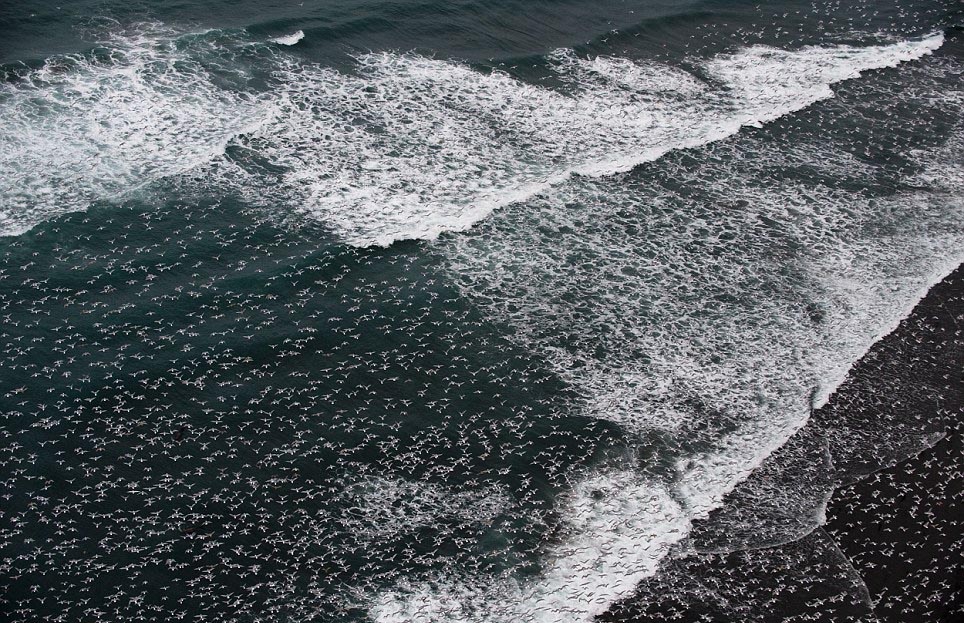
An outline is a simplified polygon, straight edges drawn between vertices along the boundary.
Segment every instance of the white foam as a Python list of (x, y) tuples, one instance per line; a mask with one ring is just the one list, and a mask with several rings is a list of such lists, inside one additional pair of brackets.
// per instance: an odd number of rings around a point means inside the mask
[(735, 120), (744, 125), (759, 125), (833, 96), (832, 84), (859, 77), (863, 71), (892, 67), (932, 53), (943, 45), (944, 39), (942, 33), (918, 41), (901, 41), (886, 45), (863, 47), (844, 46), (824, 47), (813, 46), (791, 51), (764, 46), (754, 46), (710, 62), (707, 67), (711, 75), (725, 83), (734, 93), (739, 110)]
[(733, 135), (743, 126), (765, 123), (831, 95), (830, 85), (868, 70), (887, 67), (928, 54), (942, 44), (942, 34), (919, 41), (868, 47), (839, 46), (785, 51), (756, 47), (712, 60), (706, 68), (723, 86), (713, 88), (681, 69), (603, 57), (584, 59), (563, 51), (552, 56), (552, 67), (573, 89), (567, 93), (528, 84), (500, 72), (483, 73), (461, 64), (408, 54), (378, 53), (359, 57), (359, 74), (350, 76), (324, 68), (291, 64), (280, 72), (277, 123), (266, 126), (256, 137), (261, 154), (291, 170), (287, 177), (291, 205), (328, 225), (352, 246), (388, 245), (399, 239), (433, 239), (443, 232), (465, 230), (498, 208), (522, 200), (565, 180), (573, 173), (597, 176), (625, 171), (673, 150), (699, 146)]
[[(809, 336), (802, 326), (793, 338), (805, 352), (800, 361), (803, 372), (786, 387), (798, 397), (781, 407), (782, 417), (775, 413), (762, 422), (750, 422), (737, 433), (726, 438), (714, 451), (690, 458), (681, 468), (680, 490), (694, 517), (703, 517), (722, 503), (724, 497), (808, 420), (808, 407), (821, 408), (846, 378), (854, 364), (862, 358), (876, 342), (893, 331), (932, 287), (964, 262), (964, 173), (960, 158), (964, 150), (964, 135), (951, 135), (942, 150), (919, 155), (927, 164), (909, 183), (929, 186), (927, 192), (906, 193), (880, 201), (851, 199), (832, 193), (811, 199), (810, 210), (822, 210), (820, 226), (803, 238), (812, 243), (831, 233), (836, 247), (800, 259), (805, 270), (824, 291), (826, 313), (824, 333)], [(856, 230), (869, 222), (871, 231), (878, 221), (886, 233), (866, 234)], [(825, 209), (838, 202), (840, 213)], [(821, 154), (820, 158), (832, 160), (833, 154)]]
[(544, 576), (527, 591), (521, 604), (522, 620), (545, 621), (592, 621), (594, 617), (605, 612), (612, 603), (630, 596), (640, 580), (656, 572), (659, 562), (688, 531), (690, 522), (687, 513), (662, 487), (642, 479), (631, 471), (594, 475), (578, 483), (569, 500), (562, 508), (569, 530), (562, 543), (551, 551)]
[(702, 145), (735, 134), (743, 125), (759, 125), (829, 96), (832, 83), (928, 54), (942, 44), (942, 35), (887, 45), (860, 47), (838, 46), (785, 51), (755, 47), (709, 61), (707, 70), (722, 84), (711, 86), (678, 68), (605, 57), (583, 59), (565, 51), (554, 54), (550, 65), (571, 88), (567, 93), (525, 83), (499, 71), (481, 72), (459, 63), (410, 54), (372, 53), (359, 58), (357, 72), (347, 74), (276, 53), (260, 60), (274, 70), (275, 82), (269, 92), (249, 92), (241, 80), (225, 88), (207, 68), (209, 63), (242, 76), (245, 68), (218, 62), (217, 42), (202, 50), (181, 44), (172, 34), (155, 30), (109, 42), (112, 58), (109, 62), (80, 57), (58, 58), (23, 82), (4, 84), (0, 100), (4, 153), (0, 158), (0, 219), (7, 233), (22, 231), (38, 221), (219, 160), (225, 165), (210, 180), (235, 185), (242, 182), (235, 167), (221, 157), (228, 142), (238, 141), (287, 171), (281, 180), (253, 175), (243, 180), (243, 192), (256, 199), (270, 186), (272, 201), (324, 222), (352, 246), (387, 245), (399, 239), (433, 239), (443, 232), (465, 230), (499, 207), (525, 199), (567, 179), (570, 174), (603, 175), (624, 171), (674, 150)]
[(110, 41), (107, 56), (70, 56), (51, 58), (41, 69), (31, 72), (22, 80), (0, 84), (0, 207), (0, 235), (18, 235), (46, 218), (86, 208), (93, 201), (115, 198), (158, 179), (189, 171), (222, 155), (228, 142), (236, 135), (251, 130), (264, 121), (266, 111), (251, 95), (218, 87), (210, 71), (195, 56), (199, 50), (184, 50), (168, 33), (153, 26), (139, 33)]
[(281, 45), (288, 46), (292, 46), (304, 39), (305, 35), (301, 29), (291, 34), (269, 39), (269, 41)]
[(630, 596), (639, 581), (656, 571), (657, 565), (673, 545), (686, 535), (690, 523), (686, 513), (665, 489), (641, 478), (631, 470), (594, 475), (580, 481), (562, 505), (567, 529), (562, 541), (548, 552), (542, 576), (530, 584), (521, 586), (512, 580), (476, 585), (460, 580), (444, 579), (426, 585), (406, 586), (397, 591), (382, 593), (372, 608), (372, 617), (380, 623), (413, 623), (486, 621), (492, 623), (526, 623), (564, 621), (575, 623), (590, 622), (616, 600)]

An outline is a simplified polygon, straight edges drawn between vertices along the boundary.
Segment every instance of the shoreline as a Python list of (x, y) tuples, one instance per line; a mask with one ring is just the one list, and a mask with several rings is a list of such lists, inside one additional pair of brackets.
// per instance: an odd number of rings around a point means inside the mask
[[(949, 622), (964, 614), (964, 417), (964, 268), (962, 264), (933, 286), (893, 331), (878, 340), (853, 367), (825, 405), (815, 409), (808, 423), (729, 496), (723, 507), (695, 526), (688, 550), (666, 560), (659, 573), (641, 583), (634, 597), (613, 606), (599, 621), (635, 623), (666, 621), (684, 622), (787, 621), (910, 623)], [(753, 541), (770, 538), (769, 544), (753, 546)]]
[[(893, 414), (883, 424), (904, 423), (898, 429), (908, 432), (912, 418), (924, 426), (920, 430), (934, 440), (912, 456), (871, 472), (866, 457), (850, 457), (849, 470), (857, 470), (833, 492), (823, 529), (833, 538), (865, 583), (879, 622), (932, 623), (956, 620), (964, 613), (964, 417), (964, 265), (933, 287), (908, 319), (910, 324), (882, 346), (879, 361), (863, 367), (855, 381), (858, 389), (873, 388), (872, 374), (882, 371), (897, 383), (869, 404), (854, 404), (853, 397), (840, 407), (870, 415), (887, 405)], [(836, 413), (823, 414), (830, 420)]]

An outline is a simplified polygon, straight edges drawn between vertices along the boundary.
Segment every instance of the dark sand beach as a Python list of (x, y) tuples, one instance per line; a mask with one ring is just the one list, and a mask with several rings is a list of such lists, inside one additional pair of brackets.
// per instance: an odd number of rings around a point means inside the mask
[[(642, 584), (636, 598), (612, 608), (603, 621), (865, 621), (927, 623), (959, 621), (964, 614), (964, 442), (962, 438), (964, 347), (964, 269), (959, 268), (933, 288), (896, 330), (878, 342), (858, 363), (827, 405), (814, 412), (809, 423), (731, 496), (719, 514), (735, 514), (752, 527), (755, 512), (772, 517), (773, 505), (753, 497), (781, 486), (788, 490), (784, 502), (798, 510), (802, 500), (819, 498), (813, 491), (833, 485), (823, 520), (821, 504), (817, 503), (812, 518), (788, 516), (783, 526), (758, 525), (778, 539), (782, 529), (788, 541), (768, 547), (730, 550), (714, 540), (725, 521), (713, 516), (695, 532), (689, 553), (667, 562), (660, 574)], [(823, 469), (793, 470), (801, 455), (825, 450)], [(760, 531), (745, 540), (762, 538)]]
[[(841, 393), (837, 408), (859, 410), (869, 417), (874, 411), (895, 413), (901, 421), (910, 421), (916, 413), (922, 421), (945, 427), (945, 437), (913, 457), (836, 491), (829, 505), (825, 530), (843, 551), (866, 584), (879, 621), (930, 622), (959, 621), (964, 614), (964, 423), (964, 385), (961, 377), (964, 364), (964, 272), (960, 269), (933, 289), (896, 333), (881, 343), (878, 359), (858, 366), (852, 383)], [(875, 393), (874, 377), (888, 379), (888, 384)], [(887, 418), (881, 418), (881, 427), (894, 426)], [(872, 402), (863, 397), (866, 392), (874, 396)]]

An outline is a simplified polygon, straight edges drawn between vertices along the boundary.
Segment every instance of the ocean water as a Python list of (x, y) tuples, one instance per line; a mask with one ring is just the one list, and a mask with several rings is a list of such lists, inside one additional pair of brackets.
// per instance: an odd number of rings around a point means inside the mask
[(873, 343), (894, 328), (927, 290), (964, 260), (964, 16), (957, 2), (694, 2), (568, 1), (30, 2), (0, 4), (0, 613), (7, 621), (192, 621), (588, 622), (628, 597), (666, 561), (696, 552), (747, 550), (803, 538), (819, 524), (832, 484), (829, 444), (806, 446), (785, 471), (740, 496), (728, 495), (803, 426)]

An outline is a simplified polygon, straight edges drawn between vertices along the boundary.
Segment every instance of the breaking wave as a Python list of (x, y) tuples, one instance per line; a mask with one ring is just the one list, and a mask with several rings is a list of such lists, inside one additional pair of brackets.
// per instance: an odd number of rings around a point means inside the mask
[(355, 246), (386, 245), (401, 239), (433, 239), (443, 232), (467, 229), (499, 207), (533, 196), (573, 174), (596, 176), (621, 172), (674, 150), (700, 146), (737, 133), (742, 126), (763, 124), (832, 95), (831, 85), (871, 69), (889, 67), (930, 54), (943, 43), (943, 34), (885, 45), (812, 47), (791, 51), (755, 46), (709, 60), (701, 67), (702, 77), (679, 68), (606, 57), (584, 58), (563, 50), (546, 58), (553, 73), (567, 87), (555, 89), (528, 83), (500, 71), (481, 71), (464, 64), (409, 54), (385, 53), (361, 55), (351, 73), (308, 63), (237, 34), (215, 32), (177, 37), (156, 26), (137, 34), (114, 37), (91, 54), (52, 58), (41, 68), (5, 81), (0, 89), (0, 140), (11, 147), (0, 158), (0, 234), (17, 234), (48, 218), (85, 208), (92, 202), (119, 198), (160, 178), (175, 177), (208, 165), (209, 184), (234, 187), (254, 201), (267, 192), (291, 211), (322, 222), (347, 243)]

